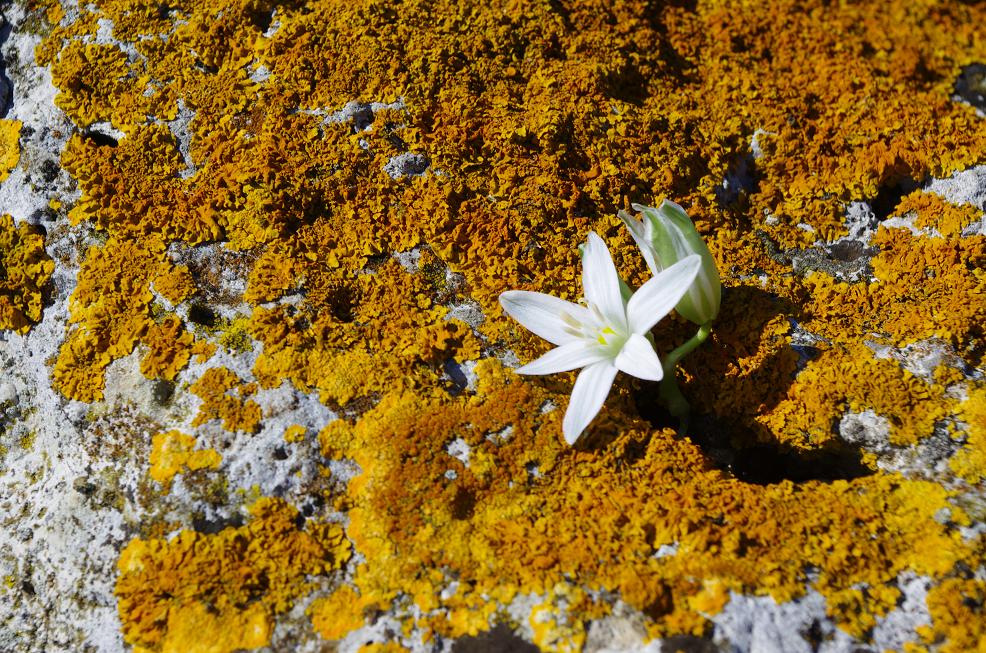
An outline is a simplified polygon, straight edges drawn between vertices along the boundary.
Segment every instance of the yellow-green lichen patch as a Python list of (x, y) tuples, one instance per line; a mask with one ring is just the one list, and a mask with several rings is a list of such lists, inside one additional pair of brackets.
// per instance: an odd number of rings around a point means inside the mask
[(899, 445), (910, 444), (932, 433), (935, 423), (944, 419), (955, 411), (958, 402), (946, 398), (945, 389), (937, 385), (930, 386), (891, 360), (876, 360), (869, 349), (864, 346), (853, 348), (834, 347), (821, 353), (817, 359), (810, 361), (769, 415), (760, 418), (769, 431), (784, 442), (800, 447), (811, 448), (829, 444), (836, 436), (838, 419), (848, 411), (872, 410), (891, 421), (890, 443)]
[(288, 609), (295, 600), (314, 589), (310, 577), (324, 574), (346, 562), (351, 552), (339, 525), (310, 523), (302, 530), (297, 525), (297, 510), (278, 499), (260, 499), (250, 508), (251, 520), (242, 527), (225, 529), (212, 536), (185, 530), (170, 540), (132, 540), (122, 552), (118, 565), (120, 574), (115, 589), (126, 642), (147, 652), (207, 651), (211, 653), (229, 653), (239, 649), (260, 647), (268, 644), (274, 616)]
[(43, 307), (43, 288), (54, 271), (54, 263), (44, 249), (44, 236), (28, 223), (15, 224), (13, 218), (7, 214), (0, 216), (0, 329), (10, 329), (23, 333), (41, 319)]
[(19, 137), (22, 125), (21, 121), (17, 120), (8, 120), (4, 119), (0, 121), (0, 183), (8, 178), (10, 173), (16, 166), (20, 157)]
[[(254, 401), (246, 398), (256, 390), (256, 384), (244, 384), (236, 374), (224, 367), (209, 368), (189, 389), (194, 394), (198, 396), (203, 402), (192, 424), (197, 426), (213, 419), (220, 419), (224, 428), (229, 431), (241, 431), (254, 432), (258, 429), (261, 416), (260, 406)], [(235, 394), (229, 393), (235, 390)]]
[(194, 450), (196, 442), (195, 437), (175, 430), (164, 433), (156, 434), (153, 438), (150, 459), (150, 476), (164, 487), (167, 492), (174, 476), (185, 471), (194, 471), (204, 469), (215, 469), (221, 462), (221, 456), (215, 451), (210, 449)]

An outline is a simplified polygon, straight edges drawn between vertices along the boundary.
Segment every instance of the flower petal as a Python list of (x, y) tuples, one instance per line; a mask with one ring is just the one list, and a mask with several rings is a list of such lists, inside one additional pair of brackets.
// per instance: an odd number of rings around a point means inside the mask
[(596, 306), (608, 322), (615, 326), (626, 328), (626, 309), (621, 293), (619, 276), (605, 243), (596, 233), (590, 231), (583, 257), (583, 289), (587, 301)]
[(587, 366), (577, 377), (563, 422), (563, 432), (566, 442), (570, 445), (574, 444), (591, 421), (597, 415), (607, 396), (618, 369), (609, 361), (604, 361)]
[[(650, 271), (656, 276), (662, 269), (654, 247), (652, 234), (653, 230), (650, 218), (640, 219), (632, 216), (625, 211), (618, 211), (618, 216), (627, 227), (641, 252)], [(643, 212), (649, 208), (638, 204), (633, 204), (634, 211)]]
[(661, 381), (664, 374), (662, 365), (651, 343), (642, 335), (634, 333), (630, 335), (620, 352), (615, 359), (615, 365), (621, 371), (641, 379), (653, 381)]
[[(502, 293), (498, 298), (505, 312), (530, 331), (556, 345), (561, 345), (580, 338), (572, 323), (585, 323), (590, 320), (589, 312), (585, 307), (542, 293), (515, 290)], [(569, 316), (567, 322), (565, 315)]]
[(640, 334), (646, 333), (675, 306), (683, 295), (687, 292), (699, 271), (702, 259), (697, 255), (690, 255), (674, 264), (649, 280), (632, 296), (627, 305), (627, 313), (630, 332)]
[(563, 372), (587, 366), (609, 358), (595, 342), (584, 339), (578, 339), (564, 344), (547, 352), (533, 361), (515, 370), (519, 374), (539, 375)]

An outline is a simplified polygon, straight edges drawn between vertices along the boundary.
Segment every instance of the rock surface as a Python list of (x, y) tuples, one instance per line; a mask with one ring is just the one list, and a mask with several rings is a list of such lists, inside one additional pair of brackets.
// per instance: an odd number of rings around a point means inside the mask
[[(986, 647), (986, 271), (986, 123), (982, 107), (986, 5), (965, 2), (755, 3), (544, 2), (168, 2), (17, 0), (2, 5), (0, 102), (0, 651), (440, 651), (743, 652), (974, 651)], [(695, 414), (689, 435), (676, 434), (652, 384), (622, 377), (584, 440), (568, 448), (560, 436), (571, 376), (521, 377), (511, 371), (547, 347), (501, 313), (497, 294), (517, 287), (577, 299), (582, 291), (577, 247), (591, 230), (604, 237), (629, 284), (640, 286), (648, 272), (615, 213), (664, 196), (685, 206), (708, 241), (726, 287), (713, 335), (678, 372)], [(661, 355), (688, 339), (694, 327), (675, 317), (653, 331)]]

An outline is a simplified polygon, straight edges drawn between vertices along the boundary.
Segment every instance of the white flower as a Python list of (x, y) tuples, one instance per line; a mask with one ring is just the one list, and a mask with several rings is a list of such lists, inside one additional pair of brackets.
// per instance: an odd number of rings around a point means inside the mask
[(637, 219), (622, 211), (618, 214), (628, 228), (641, 251), (652, 273), (656, 275), (662, 270), (687, 256), (696, 255), (701, 257), (702, 264), (694, 283), (675, 307), (679, 314), (700, 326), (708, 323), (718, 315), (721, 299), (721, 285), (715, 262), (704, 241), (684, 209), (674, 202), (664, 200), (658, 208), (636, 204), (632, 204), (633, 209), (643, 214), (643, 219)]
[(529, 330), (558, 346), (539, 358), (515, 370), (521, 374), (549, 374), (584, 368), (578, 375), (563, 422), (564, 438), (572, 445), (600, 410), (618, 370), (646, 380), (660, 381), (664, 374), (660, 360), (646, 336), (652, 327), (676, 305), (695, 279), (701, 264), (700, 256), (689, 256), (649, 280), (627, 300), (621, 293), (620, 279), (606, 245), (598, 235), (590, 233), (583, 254), (583, 285), (587, 306), (578, 305), (543, 293), (523, 291), (508, 291), (501, 294), (499, 300), (504, 310)]

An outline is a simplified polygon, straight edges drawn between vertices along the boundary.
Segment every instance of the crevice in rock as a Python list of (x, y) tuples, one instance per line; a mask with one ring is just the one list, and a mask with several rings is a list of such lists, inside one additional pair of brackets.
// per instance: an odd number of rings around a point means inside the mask
[(980, 63), (974, 63), (963, 67), (954, 85), (955, 95), (953, 99), (966, 102), (980, 111), (986, 111), (986, 64)]
[[(0, 118), (6, 118), (13, 105), (13, 97), (14, 85), (12, 80), (8, 74), (6, 61), (4, 57), (0, 57)], [(12, 24), (2, 16), (0, 16), (0, 50), (6, 44), (10, 37), (12, 32)]]
[(539, 653), (539, 648), (515, 634), (510, 627), (504, 624), (498, 624), (490, 630), (474, 636), (463, 637), (454, 642), (451, 649), (452, 653)]
[[(797, 483), (812, 481), (832, 482), (838, 480), (850, 480), (870, 475), (875, 472), (862, 462), (862, 453), (859, 448), (837, 441), (815, 450), (804, 450), (779, 442), (757, 442), (754, 434), (742, 425), (725, 422), (714, 416), (693, 414), (687, 437), (703, 451), (715, 467), (730, 473), (740, 481), (760, 485), (770, 485), (786, 481)], [(677, 420), (670, 415), (665, 408), (653, 400), (653, 395), (641, 393), (636, 396), (638, 411), (654, 428), (678, 428)], [(756, 444), (736, 445), (737, 442), (753, 442)]]
[(904, 196), (908, 195), (918, 189), (919, 183), (911, 177), (904, 176), (889, 179), (880, 185), (876, 196), (869, 203), (875, 217), (878, 222), (891, 217)]

